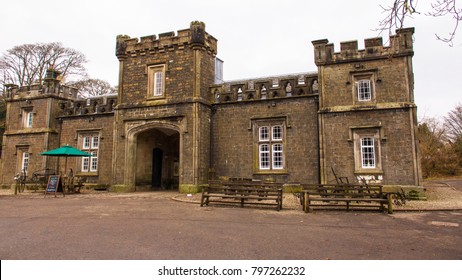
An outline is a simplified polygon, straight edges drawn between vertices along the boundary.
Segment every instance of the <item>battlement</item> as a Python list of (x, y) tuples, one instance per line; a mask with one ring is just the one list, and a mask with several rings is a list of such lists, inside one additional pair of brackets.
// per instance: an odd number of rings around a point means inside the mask
[(317, 66), (339, 63), (346, 63), (365, 60), (383, 59), (388, 57), (409, 56), (413, 56), (413, 38), (414, 28), (396, 29), (396, 34), (389, 37), (390, 46), (383, 46), (383, 41), (381, 37), (365, 39), (364, 42), (365, 49), (359, 50), (358, 47), (358, 41), (348, 41), (340, 43), (340, 52), (335, 52), (333, 43), (329, 43), (327, 39), (312, 41), (315, 53), (315, 62)]
[(116, 41), (116, 55), (119, 59), (123, 59), (129, 56), (133, 56), (146, 54), (146, 52), (152, 53), (173, 51), (177, 49), (181, 50), (188, 46), (194, 48), (202, 48), (215, 55), (217, 52), (217, 39), (205, 32), (205, 23), (196, 21), (191, 23), (189, 29), (179, 30), (176, 32), (168, 32), (159, 34), (158, 36), (154, 35), (146, 36), (139, 38), (132, 38), (126, 35), (118, 35)]
[(83, 99), (70, 100), (66, 101), (62, 101), (59, 103), (61, 111), (61, 117), (78, 116), (96, 114), (113, 113), (117, 102), (117, 94), (112, 95), (106, 95), (94, 97)]
[(212, 103), (244, 102), (249, 101), (254, 101), (272, 99), (287, 97), (294, 97), (304, 95), (312, 95), (318, 93), (318, 77), (317, 73), (301, 73), (299, 74), (294, 74), (281, 76), (267, 77), (243, 80), (230, 81), (215, 85), (210, 88), (211, 100)]
[(29, 86), (20, 86), (12, 84), (5, 85), (6, 89), (5, 92), (7, 100), (11, 101), (14, 100), (19, 100), (36, 98), (45, 97), (48, 95), (52, 95), (64, 98), (69, 98), (76, 99), (78, 89), (70, 86), (51, 83), (46, 83), (44, 84), (33, 84)]

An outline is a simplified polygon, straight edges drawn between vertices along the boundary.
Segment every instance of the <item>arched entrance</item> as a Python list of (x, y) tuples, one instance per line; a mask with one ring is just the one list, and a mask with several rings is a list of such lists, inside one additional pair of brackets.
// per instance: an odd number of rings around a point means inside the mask
[(134, 177), (135, 189), (138, 190), (177, 190), (179, 185), (179, 172), (178, 172), (180, 156), (180, 135), (178, 131), (169, 128), (159, 127), (144, 130), (136, 135), (135, 144)]

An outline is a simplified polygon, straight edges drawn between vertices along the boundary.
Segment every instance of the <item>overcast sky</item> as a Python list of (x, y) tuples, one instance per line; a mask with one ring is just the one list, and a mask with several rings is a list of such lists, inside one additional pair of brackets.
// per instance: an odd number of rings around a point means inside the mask
[[(0, 4), (0, 53), (20, 44), (44, 42), (60, 42), (85, 54), (88, 59), (87, 70), (92, 78), (101, 78), (116, 86), (118, 78), (118, 62), (115, 56), (115, 39), (118, 34), (125, 34), (134, 37), (138, 37), (189, 28), (190, 21), (199, 20), (206, 23), (206, 31), (218, 39), (218, 57), (224, 61), (224, 80), (230, 80), (251, 78), (274, 75), (316, 71), (311, 40), (326, 39), (335, 44), (335, 50), (340, 51), (340, 41), (358, 40), (360, 49), (364, 47), (363, 39), (384, 36), (384, 43), (388, 41), (388, 34), (379, 35), (376, 29), (379, 21), (384, 15), (379, 5), (388, 6), (393, 0), (318, 1), (298, 0), (236, 0), (230, 1), (208, 0), (155, 0), (107, 1), (85, 0), (74, 1), (28, 0), (6, 0)], [(458, 103), (462, 103), (462, 77), (460, 69), (462, 58), (462, 31), (458, 32), (454, 48), (435, 39), (435, 33), (448, 34), (453, 23), (446, 19), (436, 19), (420, 15), (407, 21), (407, 27), (416, 27), (414, 49), (415, 99), (418, 106), (419, 117), (442, 117)], [(420, 1), (418, 8), (427, 9), (428, 1)]]

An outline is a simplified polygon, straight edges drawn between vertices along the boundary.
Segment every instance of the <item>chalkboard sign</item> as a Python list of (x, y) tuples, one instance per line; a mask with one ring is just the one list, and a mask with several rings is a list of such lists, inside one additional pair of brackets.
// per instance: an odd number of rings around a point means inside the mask
[(59, 175), (50, 175), (48, 181), (45, 192), (45, 196), (49, 193), (54, 193), (55, 197), (57, 192), (62, 192), (63, 196), (65, 196), (63, 188), (63, 186), (61, 178)]

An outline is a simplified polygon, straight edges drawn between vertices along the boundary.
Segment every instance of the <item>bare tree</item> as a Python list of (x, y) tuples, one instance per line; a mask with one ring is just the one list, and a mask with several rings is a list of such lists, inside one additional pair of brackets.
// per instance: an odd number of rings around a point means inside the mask
[[(387, 16), (380, 21), (378, 30), (383, 31), (387, 31), (391, 34), (396, 29), (404, 28), (404, 24), (407, 18), (417, 14), (422, 14), (417, 8), (418, 0), (393, 0), (393, 4), (387, 7), (381, 6)], [(451, 17), (453, 20), (453, 26), (447, 37), (435, 34), (437, 39), (449, 44), (451, 46), (453, 46), (454, 41), (459, 24), (462, 19), (462, 9), (456, 6), (456, 0), (433, 0), (430, 11), (423, 13), (427, 16), (436, 17)]]
[(462, 104), (458, 104), (454, 109), (450, 111), (446, 117), (444, 119), (444, 125), (446, 129), (448, 138), (452, 143), (456, 143), (458, 141), (462, 141)]
[(104, 95), (111, 94), (115, 94), (117, 93), (117, 89), (109, 84), (108, 82), (100, 79), (85, 79), (87, 80), (82, 80), (72, 84), (72, 86), (78, 88), (78, 95), (83, 98), (87, 97)]
[(51, 66), (56, 70), (60, 72), (63, 77), (78, 76), (86, 76), (86, 71), (84, 65), (87, 61), (85, 55), (71, 48), (66, 48), (60, 43), (38, 43), (34, 44), (27, 44), (16, 46), (9, 50), (0, 57), (0, 84), (16, 84), (22, 86), (27, 86), (36, 83), (41, 83), (46, 73), (47, 68)]
[[(457, 138), (452, 138), (453, 133), (450, 132), (453, 126), (448, 126), (448, 118), (445, 118), (444, 123), (435, 118), (425, 118), (419, 121), (418, 130), (419, 148), (420, 146), (422, 172), (425, 177), (455, 175), (459, 174), (462, 170), (462, 134), (458, 134)], [(462, 106), (459, 105), (448, 115), (459, 116), (456, 122), (462, 123), (462, 116), (458, 110), (462, 109)], [(454, 122), (452, 118), (450, 122)]]
[(456, 154), (454, 152), (454, 146), (448, 143), (444, 126), (435, 118), (427, 118), (420, 121), (418, 128), (418, 136), (421, 155), (421, 163), (423, 175), (426, 177), (446, 175), (455, 175), (459, 169), (459, 165)]

